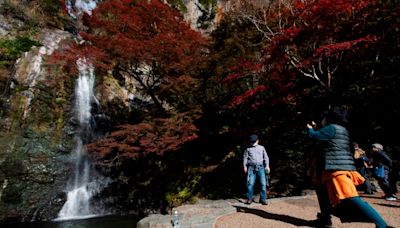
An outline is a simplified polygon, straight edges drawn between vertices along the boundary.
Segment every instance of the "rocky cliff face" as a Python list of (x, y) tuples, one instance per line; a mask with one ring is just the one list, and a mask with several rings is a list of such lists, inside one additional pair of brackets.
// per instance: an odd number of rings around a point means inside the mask
[(51, 88), (48, 81), (51, 76), (45, 65), (45, 59), (52, 54), (62, 40), (71, 38), (70, 34), (59, 30), (43, 30), (37, 35), (37, 39), (43, 46), (33, 48), (16, 61), (12, 72), (7, 75), (2, 96), (2, 103), (0, 141), (0, 220), (28, 221), (33, 220), (46, 220), (54, 217), (57, 212), (56, 208), (63, 202), (62, 190), (67, 177), (68, 165), (64, 154), (68, 153), (73, 127), (67, 123), (69, 112), (69, 91), (55, 91), (56, 88)]
[[(74, 147), (74, 142), (73, 138), (77, 130), (77, 123), (72, 110), (74, 95), (73, 91), (75, 80), (73, 76), (67, 77), (48, 64), (47, 60), (59, 46), (62, 42), (76, 38), (71, 34), (62, 30), (52, 29), (43, 29), (34, 38), (41, 44), (33, 47), (16, 61), (11, 71), (5, 71), (2, 88), (4, 88), (1, 95), (0, 130), (0, 221), (10, 222), (15, 221), (48, 220), (56, 218), (58, 213), (65, 201), (65, 189), (73, 164), (69, 155)], [(102, 103), (104, 110), (113, 110), (110, 115), (118, 116), (122, 113), (130, 112), (128, 94), (132, 93), (132, 87), (127, 88), (118, 84), (122, 82), (110, 77), (97, 84), (96, 95)], [(98, 113), (98, 119), (108, 119)]]
[[(65, 194), (64, 190), (72, 167), (69, 154), (73, 147), (76, 124), (72, 111), (75, 77), (67, 76), (50, 65), (46, 61), (58, 48), (62, 42), (77, 39), (74, 31), (70, 32), (54, 28), (36, 27), (30, 32), (24, 31), (30, 21), (18, 19), (5, 15), (0, 15), (0, 40), (13, 40), (22, 33), (27, 34), (39, 44), (32, 47), (13, 63), (11, 67), (0, 66), (0, 215), (0, 222), (11, 222), (45, 220), (50, 220), (55, 218), (65, 201)], [(101, 104), (93, 113), (100, 120), (97, 126), (104, 129), (128, 118), (138, 118), (146, 113), (151, 106), (150, 99), (137, 94), (135, 82), (128, 78), (118, 78), (110, 74), (96, 82), (95, 95)], [(200, 15), (197, 1), (185, 1), (188, 8), (186, 18), (196, 27), (197, 20)], [(6, 1), (0, 0), (0, 10)], [(9, 1), (17, 5), (16, 1)]]

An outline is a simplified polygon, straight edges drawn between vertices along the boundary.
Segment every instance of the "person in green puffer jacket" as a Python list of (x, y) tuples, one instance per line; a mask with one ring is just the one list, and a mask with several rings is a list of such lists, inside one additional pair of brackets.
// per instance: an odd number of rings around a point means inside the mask
[(316, 190), (321, 212), (317, 216), (317, 227), (332, 227), (331, 216), (331, 212), (339, 217), (342, 222), (367, 221), (373, 222), (378, 227), (388, 227), (386, 223), (377, 211), (359, 197), (355, 186), (363, 182), (364, 178), (357, 172), (352, 152), (350, 148), (350, 139), (349, 134), (345, 126), (347, 122), (347, 112), (341, 108), (335, 107), (327, 113), (322, 122), (322, 128), (318, 129), (315, 123), (307, 124), (308, 132), (310, 137), (324, 143), (319, 163), (319, 169), (317, 173), (320, 179)]

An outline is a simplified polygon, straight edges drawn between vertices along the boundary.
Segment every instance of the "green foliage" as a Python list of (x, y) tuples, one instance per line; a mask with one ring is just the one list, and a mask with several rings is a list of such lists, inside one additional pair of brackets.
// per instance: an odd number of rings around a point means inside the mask
[(175, 207), (180, 205), (186, 202), (194, 202), (196, 199), (195, 195), (196, 195), (201, 176), (195, 176), (194, 178), (187, 183), (184, 183), (184, 187), (179, 186), (179, 185), (170, 191), (166, 193), (166, 197), (165, 197), (168, 203), (171, 207)]
[(175, 7), (180, 11), (184, 13), (188, 12), (187, 11), (187, 9), (185, 5), (183, 0), (167, 0), (168, 4), (169, 4)]
[(32, 46), (41, 46), (40, 42), (33, 40), (28, 37), (20, 36), (18, 36), (18, 37), (12, 40), (0, 40), (0, 67), (7, 67), (20, 57), (23, 52), (26, 52), (30, 50)]

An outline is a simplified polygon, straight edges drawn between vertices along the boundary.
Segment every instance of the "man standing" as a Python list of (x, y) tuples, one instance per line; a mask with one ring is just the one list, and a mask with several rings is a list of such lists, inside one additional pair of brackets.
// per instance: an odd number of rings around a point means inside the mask
[(258, 141), (258, 136), (253, 134), (249, 136), (250, 146), (245, 149), (243, 160), (244, 172), (247, 173), (247, 200), (246, 204), (251, 204), (253, 200), (254, 185), (257, 177), (259, 178), (261, 184), (260, 199), (260, 203), (267, 206), (266, 192), (266, 188), (267, 182), (265, 173), (270, 171), (269, 162), (269, 158), (264, 147), (264, 146), (258, 144), (259, 140)]

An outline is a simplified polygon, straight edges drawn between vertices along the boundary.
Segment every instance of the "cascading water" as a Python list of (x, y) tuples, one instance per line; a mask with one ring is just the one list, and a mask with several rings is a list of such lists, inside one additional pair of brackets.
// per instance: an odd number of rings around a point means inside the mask
[(67, 188), (67, 199), (60, 212), (59, 212), (57, 220), (77, 219), (96, 216), (100, 213), (98, 209), (94, 210), (90, 207), (90, 200), (93, 195), (97, 193), (103, 188), (106, 181), (100, 179), (98, 174), (94, 172), (86, 152), (85, 143), (89, 142), (92, 137), (92, 128), (94, 121), (91, 114), (92, 104), (97, 101), (93, 93), (94, 79), (94, 70), (91, 64), (87, 63), (85, 59), (79, 59), (77, 63), (79, 74), (75, 89), (75, 107), (76, 117), (78, 121), (78, 128), (75, 137), (75, 149), (71, 155), (75, 164), (73, 177), (70, 182)]
[(76, 1), (70, 0), (68, 0), (64, 3), (66, 3), (66, 7), (69, 15), (73, 18), (75, 19), (83, 12), (87, 13), (87, 14), (91, 15), (92, 10), (96, 7), (97, 3), (100, 0), (74, 0)]

